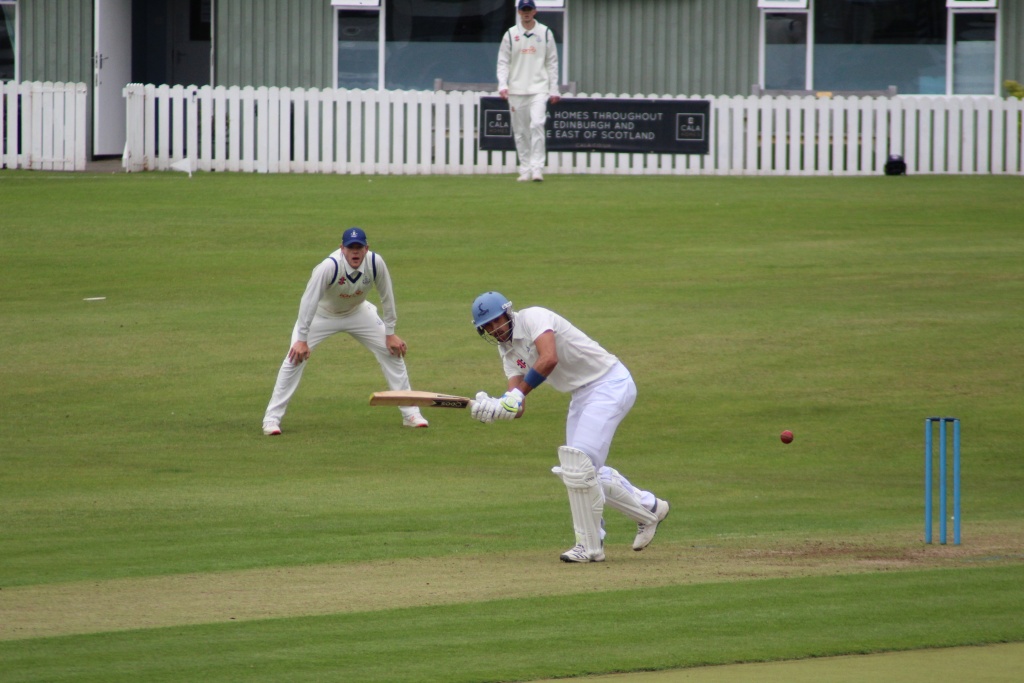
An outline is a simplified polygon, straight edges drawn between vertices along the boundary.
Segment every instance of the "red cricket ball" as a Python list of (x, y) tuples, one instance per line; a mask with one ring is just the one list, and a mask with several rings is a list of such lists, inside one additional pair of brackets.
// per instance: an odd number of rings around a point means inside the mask
[(793, 441), (794, 437), (793, 433), (789, 430), (785, 430), (780, 434), (780, 438), (783, 443), (787, 444)]

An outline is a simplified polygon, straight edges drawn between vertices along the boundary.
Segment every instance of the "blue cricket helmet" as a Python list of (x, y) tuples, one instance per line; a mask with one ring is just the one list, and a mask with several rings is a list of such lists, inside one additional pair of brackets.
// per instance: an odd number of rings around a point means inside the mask
[(500, 293), (493, 291), (480, 294), (474, 301), (472, 305), (473, 324), (479, 329), (485, 324), (497, 318), (504, 313), (508, 313), (511, 318), (512, 306), (512, 302)]

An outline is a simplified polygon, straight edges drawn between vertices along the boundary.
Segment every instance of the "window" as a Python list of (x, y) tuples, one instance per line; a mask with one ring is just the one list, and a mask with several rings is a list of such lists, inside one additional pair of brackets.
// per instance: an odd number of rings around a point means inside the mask
[(336, 87), (351, 89), (379, 89), (379, 10), (339, 10), (337, 14), (337, 72)]
[[(564, 49), (566, 30), (564, 0), (536, 0), (537, 10), (536, 20), (550, 29), (554, 37), (558, 52), (560, 73), (559, 80), (564, 83), (567, 79), (567, 55)], [(497, 53), (497, 48), (495, 48), (495, 62)], [(493, 76), (488, 80), (495, 80)]]
[(336, 9), (335, 65), (336, 73), (334, 81), (336, 87), (350, 89), (380, 89), (380, 0), (331, 0)]
[(768, 89), (793, 90), (806, 90), (808, 31), (808, 12), (798, 13), (763, 13), (764, 26), (763, 33), (764, 37), (763, 76), (764, 87)]
[[(340, 88), (433, 90), (435, 79), (467, 83), (495, 83), (498, 46), (505, 31), (517, 22), (514, 0), (331, 0), (336, 15), (335, 64), (336, 70), (335, 85)], [(537, 20), (551, 29), (558, 45), (562, 78), (567, 72), (564, 47), (566, 24), (565, 20), (567, 0), (537, 0), (538, 11)]]
[(945, 67), (946, 21), (945, 0), (899, 0), (882, 3), (852, 3), (847, 0), (815, 0), (814, 5), (815, 34), (813, 88), (820, 90), (883, 90), (894, 84), (899, 93), (944, 94)]
[(433, 89), (435, 79), (457, 82), (486, 83), (495, 81), (498, 43), (507, 28), (515, 23), (514, 7), (509, 0), (385, 0), (385, 87), (389, 89), (405, 89), (424, 90)]
[(809, 0), (803, 3), (780, 0), (758, 0), (761, 11), (761, 79), (764, 89), (808, 89), (822, 91), (881, 91), (895, 85), (899, 94), (998, 94), (998, 12), (996, 0)]
[(18, 81), (17, 62), (17, 2), (7, 2), (0, 0), (0, 81)]
[(990, 95), (997, 91), (998, 85), (996, 38), (996, 14), (991, 12), (985, 13), (966, 13), (954, 12), (952, 16), (953, 26), (952, 33), (952, 78), (952, 94), (965, 95)]

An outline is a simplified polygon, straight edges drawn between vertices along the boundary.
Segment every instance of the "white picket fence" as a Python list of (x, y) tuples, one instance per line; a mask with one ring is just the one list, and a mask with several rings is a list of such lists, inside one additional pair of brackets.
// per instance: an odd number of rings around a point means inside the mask
[(86, 169), (87, 89), (84, 83), (25, 82), (21, 83), (0, 82), (0, 168), (73, 171)]
[[(132, 84), (125, 88), (128, 129), (124, 165), (127, 171), (183, 169), (277, 173), (403, 174), (457, 174), (510, 173), (515, 170), (515, 153), (482, 151), (476, 145), (480, 93), (460, 92), (319, 90), (315, 89), (156, 86)], [(548, 153), (549, 173), (779, 175), (879, 175), (890, 152), (904, 156), (911, 174), (1024, 174), (1024, 136), (1021, 125), (1024, 101), (989, 97), (789, 98), (707, 96), (672, 98), (710, 100), (712, 112), (710, 154), (696, 155), (576, 152)], [(647, 96), (578, 95), (603, 99), (666, 99)]]
[[(130, 171), (168, 169), (183, 162), (198, 170), (285, 173), (416, 174), (512, 173), (515, 169), (514, 153), (479, 151), (476, 141), (480, 94), (409, 91), (362, 91), (129, 85), (125, 90), (128, 128), (123, 166)], [(712, 101), (711, 148), (708, 155), (687, 155), (586, 152), (549, 153), (550, 173), (871, 175), (879, 173), (889, 152), (905, 157), (909, 173), (1024, 174), (1024, 139), (1021, 100), (976, 97), (816, 98), (712, 97), (679, 97)], [(0, 83), (0, 167), (46, 170), (83, 170), (86, 163), (87, 90), (84, 83)], [(642, 96), (580, 95), (600, 99), (661, 99)]]

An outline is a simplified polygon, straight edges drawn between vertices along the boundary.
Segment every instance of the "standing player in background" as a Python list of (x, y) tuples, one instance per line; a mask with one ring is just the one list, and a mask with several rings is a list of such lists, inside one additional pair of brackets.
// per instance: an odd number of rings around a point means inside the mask
[[(300, 302), (299, 314), (292, 333), (290, 349), (280, 368), (275, 386), (263, 420), (263, 433), (269, 436), (281, 434), (280, 424), (292, 396), (298, 387), (306, 361), (319, 343), (335, 334), (346, 332), (375, 354), (390, 390), (407, 390), (411, 388), (404, 360), (407, 344), (395, 334), (397, 316), (390, 275), (383, 258), (368, 249), (366, 235), (362, 229), (354, 227), (345, 231), (340, 248), (325, 259), (314, 269)], [(428, 423), (416, 407), (400, 407), (405, 427), (427, 427)], [(376, 307), (365, 299), (374, 286), (378, 291), (384, 314), (383, 321), (378, 315)]]
[(536, 7), (534, 0), (518, 0), (519, 22), (505, 33), (500, 44), (497, 62), (498, 95), (508, 100), (514, 137), (519, 160), (519, 181), (542, 181), (546, 152), (545, 125), (548, 101), (552, 104), (559, 102), (557, 47), (551, 29), (535, 21)]
[(581, 563), (604, 561), (603, 505), (617, 509), (638, 524), (633, 549), (640, 552), (653, 540), (659, 524), (669, 513), (668, 502), (633, 486), (622, 474), (605, 464), (617, 426), (626, 417), (636, 398), (637, 389), (627, 368), (615, 357), (560, 315), (539, 306), (513, 311), (511, 302), (498, 292), (488, 292), (477, 297), (472, 306), (473, 321), (480, 336), (497, 344), (508, 381), (507, 392), (498, 399), (479, 391), (470, 414), (485, 424), (498, 419), (511, 420), (523, 415), (525, 396), (546, 381), (557, 391), (572, 393), (566, 423), (566, 444), (558, 449), (560, 466), (553, 469), (567, 487), (577, 544), (559, 556), (562, 561)]

